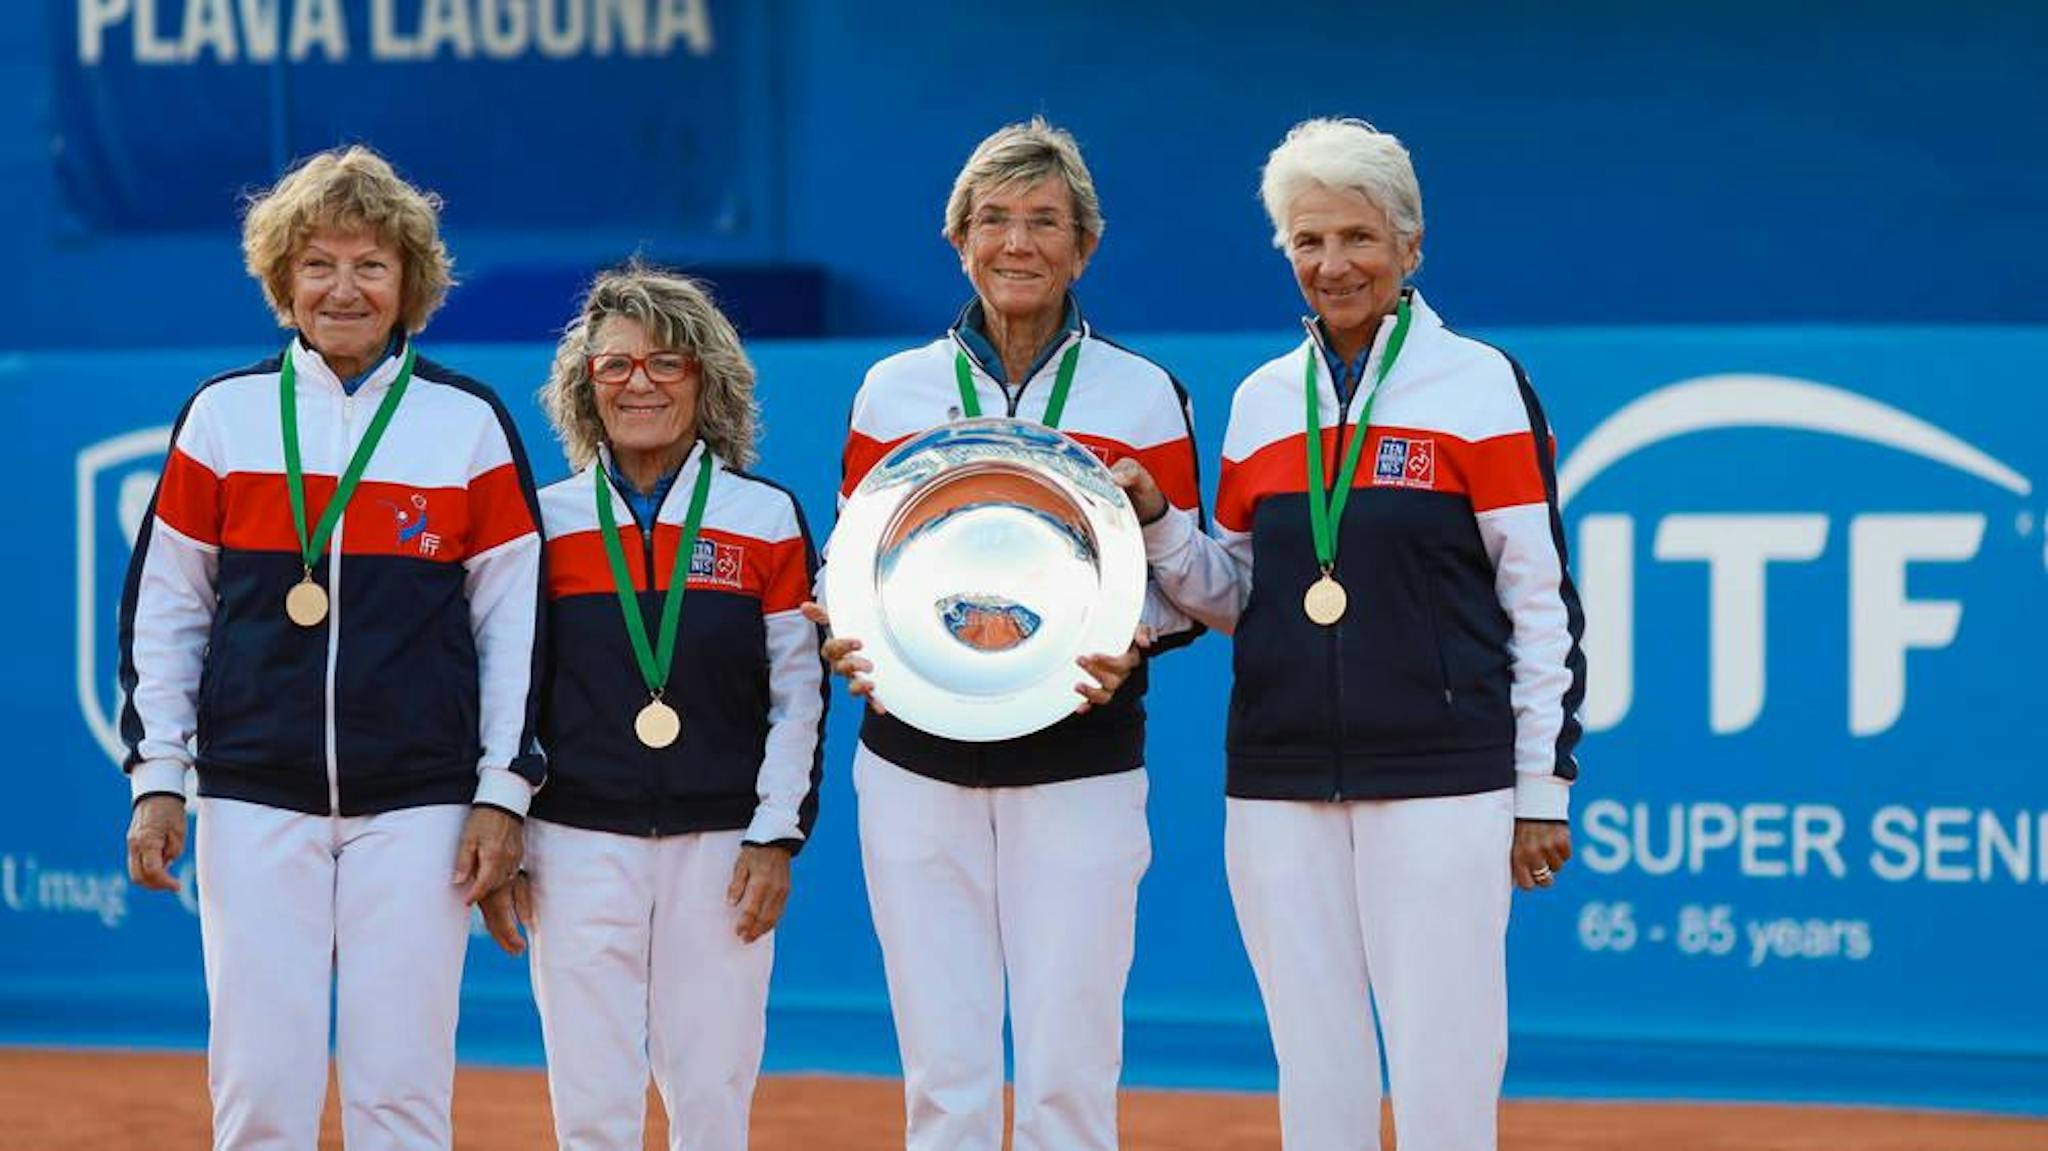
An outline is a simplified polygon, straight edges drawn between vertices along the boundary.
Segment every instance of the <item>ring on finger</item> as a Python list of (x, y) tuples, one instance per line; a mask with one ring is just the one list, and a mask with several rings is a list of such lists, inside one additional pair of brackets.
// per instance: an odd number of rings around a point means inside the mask
[(1531, 873), (1532, 877), (1537, 883), (1550, 883), (1554, 877), (1552, 869), (1546, 866), (1535, 868)]

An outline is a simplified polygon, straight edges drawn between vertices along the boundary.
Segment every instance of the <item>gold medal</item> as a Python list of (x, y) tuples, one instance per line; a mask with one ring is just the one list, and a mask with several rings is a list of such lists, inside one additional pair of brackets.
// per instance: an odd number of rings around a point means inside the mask
[(664, 748), (674, 743), (680, 735), (681, 725), (679, 714), (660, 698), (652, 700), (637, 713), (634, 723), (636, 735), (645, 746), (654, 749)]
[(1342, 585), (1326, 572), (1306, 590), (1303, 601), (1303, 607), (1306, 615), (1312, 622), (1325, 627), (1333, 625), (1341, 619), (1347, 608), (1348, 596)]
[(329, 598), (325, 590), (308, 576), (294, 585), (285, 598), (285, 612), (292, 622), (304, 628), (314, 628), (326, 619), (329, 609)]

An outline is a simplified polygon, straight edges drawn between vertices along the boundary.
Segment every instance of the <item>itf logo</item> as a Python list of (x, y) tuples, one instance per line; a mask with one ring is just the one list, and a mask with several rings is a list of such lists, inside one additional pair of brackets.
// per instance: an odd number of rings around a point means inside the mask
[(126, 570), (167, 454), (171, 428), (165, 425), (135, 431), (92, 444), (78, 454), (76, 462), (76, 690), (83, 717), (100, 748), (118, 765), (126, 750), (119, 732), (119, 716), (124, 702), (118, 682), (118, 613)]
[[(1715, 442), (1714, 475), (1768, 505), (1820, 497), (1861, 506), (1844, 517), (1819, 511), (1673, 511), (1656, 518), (1648, 551), (1659, 564), (1704, 564), (1707, 590), (1709, 726), (1717, 735), (1741, 732), (1755, 724), (1766, 705), (1767, 620), (1800, 630), (1787, 654), (1813, 656), (1830, 672), (1844, 665), (1810, 641), (1847, 616), (1848, 732), (1872, 737), (1893, 728), (1907, 707), (1909, 662), (1927, 676), (1967, 676), (1976, 669), (1951, 659), (1937, 666), (1933, 654), (1956, 642), (1966, 609), (1958, 588), (1992, 588), (1988, 573), (1944, 577), (1938, 565), (1965, 565), (1978, 558), (1992, 520), (1984, 510), (1956, 510), (1950, 491), (1959, 486), (1921, 465), (1832, 475), (1804, 464), (1811, 441), (1783, 441), (1781, 454), (1737, 453), (1725, 436)], [(1811, 381), (1764, 375), (1716, 375), (1671, 384), (1627, 404), (1597, 425), (1558, 471), (1558, 499), (1565, 506), (1599, 476), (1655, 445), (1700, 433), (1768, 429), (1809, 433), (1881, 447), (1973, 478), (1963, 491), (1994, 489), (2024, 499), (2034, 492), (2028, 477), (1940, 427), (1862, 395)], [(1574, 559), (1586, 616), (1585, 647), (1590, 671), (1581, 716), (1589, 730), (1613, 729), (1629, 714), (1636, 689), (1638, 519), (1635, 515), (1600, 512), (1579, 518)], [(1847, 538), (1846, 611), (1827, 600), (1817, 609), (1767, 611), (1773, 579), (1790, 585), (1788, 567), (1818, 562), (1843, 533)], [(2029, 548), (2040, 523), (2022, 506), (1998, 516), (1998, 529), (2013, 525)], [(1644, 488), (1669, 481), (1654, 473), (1634, 473), (1628, 499), (1639, 502)], [(1776, 481), (1754, 481), (1751, 472), (1778, 468)], [(1895, 501), (1942, 510), (1892, 511)], [(1980, 495), (1962, 498), (1963, 508), (1982, 507)], [(1700, 495), (1673, 489), (1674, 501)], [(1979, 626), (2011, 627), (1994, 617)]]

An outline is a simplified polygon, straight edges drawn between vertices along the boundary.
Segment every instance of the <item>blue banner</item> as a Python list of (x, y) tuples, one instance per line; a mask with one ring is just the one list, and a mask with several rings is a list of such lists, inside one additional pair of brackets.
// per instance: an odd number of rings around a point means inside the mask
[(386, 154), (410, 178), (444, 196), (452, 219), (467, 229), (621, 229), (732, 240), (766, 228), (744, 206), (769, 203), (767, 5), (678, 0), (53, 0), (58, 181), (68, 211), (84, 228), (107, 232), (215, 230), (231, 225), (237, 195), (271, 183), (290, 159), (340, 144), (366, 142)]
[(2048, 1108), (2048, 991), (2037, 970), (2048, 939), (2048, 756), (2034, 721), (2044, 682), (2037, 658), (2048, 638), (2048, 550), (2043, 526), (2048, 455), (2032, 426), (2048, 409), (2028, 380), (2048, 345), (2037, 330), (1791, 330), (1732, 335), (1707, 331), (1540, 334), (1516, 340), (1559, 416), (1559, 486), (1587, 617), (1586, 778), (1575, 799), (1576, 875), (1561, 901), (1522, 901), (1515, 936), (1517, 1025), (1530, 1034), (1611, 1036), (1617, 1048), (1771, 1050), (1794, 1066), (1778, 1091), (1826, 1095), (1827, 1066), (1849, 1057), (1913, 1080), (1910, 1096), (1951, 1104)]
[[(1521, 357), (1545, 400), (1560, 444), (1559, 488), (1588, 620), (1583, 778), (1574, 795), (1576, 858), (1553, 891), (1518, 897), (1511, 937), (1511, 1093), (1862, 1100), (2048, 1112), (2048, 792), (2038, 719), (2048, 604), (2047, 396), (2030, 381), (2048, 352), (2048, 329), (1776, 329), (1509, 330), (1490, 334)], [(0, 360), (0, 424), (22, 430), (0, 473), (30, 514), (4, 537), (13, 658), (0, 671), (0, 716), (17, 735), (9, 801), (0, 811), (0, 1041), (200, 1044), (205, 1012), (192, 888), (177, 898), (129, 890), (121, 865), (127, 791), (116, 770), (113, 617), (119, 581), (173, 414), (195, 381), (267, 349), (202, 353), (41, 355)], [(1150, 749), (1155, 863), (1144, 884), (1129, 1007), (1129, 1078), (1146, 1083), (1270, 1087), (1273, 1058), (1222, 880), (1222, 739), (1230, 643), (1213, 636), (1157, 664)], [(842, 696), (830, 727), (823, 811), (781, 934), (770, 1033), (770, 1067), (893, 1072), (895, 1051), (859, 872), (848, 765), (858, 713)], [(844, 409), (865, 365), (893, 347), (867, 342), (757, 345), (767, 428), (762, 471), (795, 487), (819, 530), (830, 524)], [(540, 1051), (523, 968), (479, 940), (467, 978), (462, 1039), (466, 1058), (534, 1063)], [(1231, 391), (1240, 375), (1292, 341), (1281, 336), (1136, 339), (1190, 384), (1210, 482)], [(548, 360), (544, 346), (436, 347), (436, 356), (496, 384), (518, 414), (543, 481), (566, 470), (529, 397)]]

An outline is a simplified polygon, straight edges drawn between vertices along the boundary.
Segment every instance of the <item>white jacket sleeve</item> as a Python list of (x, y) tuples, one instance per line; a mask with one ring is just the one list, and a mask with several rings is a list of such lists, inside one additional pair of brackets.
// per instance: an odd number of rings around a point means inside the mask
[(1144, 528), (1147, 559), (1158, 589), (1189, 617), (1221, 633), (1232, 634), (1250, 595), (1252, 556), (1250, 535), (1215, 526), (1213, 537), (1197, 530), (1194, 513), (1177, 507)]
[(819, 654), (820, 638), (817, 627), (793, 610), (775, 613), (764, 620), (769, 668), (768, 733), (757, 785), (758, 804), (744, 837), (746, 842), (761, 844), (805, 839), (808, 831), (805, 808), (814, 795), (825, 712), (824, 668)]
[(1515, 717), (1516, 811), (1518, 818), (1562, 820), (1569, 814), (1569, 787), (1576, 770), (1567, 736), (1577, 733), (1576, 718), (1567, 714), (1566, 696), (1575, 678), (1569, 662), (1577, 650), (1567, 598), (1572, 592), (1551, 534), (1550, 509), (1545, 505), (1526, 505), (1479, 514), (1480, 535), (1494, 566), (1496, 597), (1513, 625), (1510, 639), (1511, 701)]
[(474, 469), (469, 485), (470, 513), (477, 549), (464, 559), (466, 592), (479, 668), (479, 738), (482, 749), (474, 802), (500, 807), (523, 817), (542, 778), (542, 759), (535, 740), (540, 682), (543, 550), (534, 485), (514, 431), (502, 420), (479, 450), (482, 466)]
[(219, 549), (190, 539), (154, 517), (143, 528), (145, 538), (135, 602), (135, 620), (129, 652), (136, 674), (128, 706), (140, 726), (129, 760), (132, 797), (155, 793), (184, 794), (184, 773), (192, 764), (192, 741), (196, 733), (199, 687), (213, 618)]
[(1502, 490), (1496, 494), (1474, 486), (1477, 528), (1494, 570), (1496, 599), (1513, 626), (1507, 645), (1511, 676), (1510, 699), (1515, 719), (1516, 816), (1523, 819), (1563, 820), (1569, 817), (1569, 788), (1579, 772), (1574, 753), (1581, 731), (1576, 709), (1584, 691), (1586, 667), (1580, 644), (1584, 617), (1567, 566), (1562, 522), (1557, 503), (1553, 451), (1548, 425), (1532, 389), (1517, 368), (1516, 381), (1530, 422), (1527, 434), (1516, 433), (1529, 447), (1520, 467), (1496, 479)]
[(762, 602), (768, 676), (769, 701), (763, 758), (757, 774), (757, 804), (743, 841), (750, 843), (797, 843), (807, 838), (815, 815), (822, 763), (821, 752), (828, 695), (819, 629), (796, 610), (815, 582), (820, 582), (818, 561), (802, 517), (792, 499), (790, 525), (795, 545), (781, 552), (780, 570), (770, 577)]
[(216, 585), (220, 550), (221, 476), (203, 391), (190, 402), (178, 421), (164, 470), (132, 554), (120, 617), (121, 681), (126, 696), (122, 713), (122, 732), (129, 749), (125, 764), (134, 798), (156, 793), (183, 795), (185, 773), (192, 765), (202, 676), (217, 605)]

